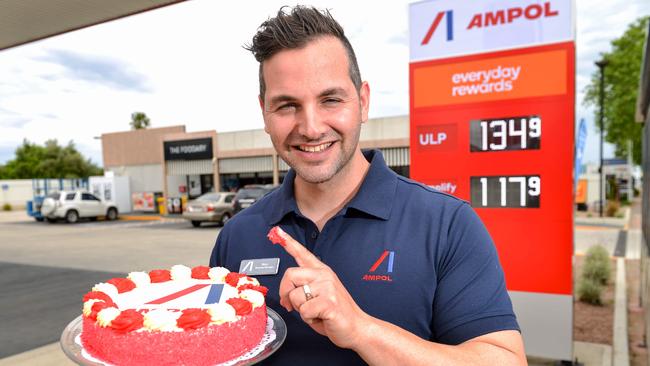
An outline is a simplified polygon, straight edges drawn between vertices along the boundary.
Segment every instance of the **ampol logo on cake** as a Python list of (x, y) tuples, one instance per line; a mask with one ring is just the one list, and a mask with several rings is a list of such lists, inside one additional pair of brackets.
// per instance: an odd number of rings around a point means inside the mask
[(571, 12), (572, 0), (549, 0), (542, 2), (535, 0), (475, 1), (467, 2), (459, 2), (455, 0), (440, 0), (412, 4), (410, 8), (410, 61), (440, 58), (456, 55), (490, 51), (525, 46), (539, 45), (571, 40), (574, 32), (571, 20)]
[(115, 300), (120, 307), (127, 308), (140, 308), (145, 309), (164, 308), (169, 309), (195, 307), (199, 304), (209, 305), (221, 302), (222, 295), (224, 292), (224, 284), (214, 284), (209, 281), (205, 281), (191, 285), (183, 281), (167, 281), (169, 282), (158, 283), (149, 288), (149, 299), (143, 299), (140, 293), (136, 292), (127, 292), (122, 294), (119, 298)]
[(457, 145), (457, 124), (436, 124), (434, 125), (425, 125), (417, 127), (417, 138), (416, 145), (419, 150), (450, 151), (455, 149)]

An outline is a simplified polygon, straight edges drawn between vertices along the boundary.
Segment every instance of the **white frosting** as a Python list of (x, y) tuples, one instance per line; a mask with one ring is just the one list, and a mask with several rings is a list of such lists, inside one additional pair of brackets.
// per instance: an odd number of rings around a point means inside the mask
[(227, 284), (224, 284), (221, 297), (221, 302), (225, 302), (227, 300), (231, 298), (238, 298), (239, 296), (239, 291), (234, 287)]
[(100, 283), (95, 285), (92, 289), (92, 291), (97, 291), (102, 292), (114, 299), (118, 294), (118, 290), (114, 285), (107, 283)]
[(191, 279), (192, 272), (191, 268), (188, 267), (183, 265), (175, 265), (171, 267), (171, 272), (170, 270), (172, 280), (184, 280)]
[(127, 278), (134, 282), (137, 288), (138, 287), (144, 287), (152, 283), (149, 274), (145, 272), (130, 272)]
[(227, 275), (231, 272), (229, 270), (223, 267), (213, 267), (209, 270), (208, 274), (210, 278), (218, 283), (224, 283), (226, 275)]
[(97, 322), (100, 326), (105, 327), (106, 327), (110, 326), (112, 321), (121, 314), (121, 311), (114, 307), (111, 307), (103, 309), (97, 313)]
[(255, 286), (259, 286), (260, 285), (256, 278), (249, 277), (243, 277), (238, 280), (237, 287), (239, 287), (246, 284), (251, 284)]
[[(261, 292), (249, 289), (245, 290), (240, 293), (237, 287), (247, 285), (259, 286), (259, 282), (255, 279), (248, 277), (239, 278), (236, 288), (226, 283), (224, 278), (231, 272), (227, 269), (222, 267), (210, 268), (208, 275), (210, 279), (192, 279), (192, 268), (182, 265), (174, 265), (170, 271), (172, 280), (152, 284), (148, 273), (138, 271), (129, 273), (128, 278), (135, 283), (136, 288), (120, 294), (114, 285), (107, 283), (100, 283), (94, 286), (92, 290), (105, 293), (115, 302), (115, 306), (98, 311), (96, 323), (103, 327), (108, 327), (120, 313), (120, 309), (136, 309), (145, 310), (143, 326), (137, 332), (148, 332), (155, 331), (178, 332), (183, 331), (177, 324), (177, 320), (183, 313), (177, 309), (196, 308), (207, 309), (210, 315), (212, 324), (220, 324), (237, 321), (240, 317), (236, 315), (235, 309), (225, 302), (232, 298), (241, 298), (251, 302), (253, 308), (257, 308), (263, 305), (265, 301), (264, 296)], [(206, 304), (206, 299), (215, 287), (210, 285), (223, 286), (218, 304)], [(97, 299), (91, 299), (83, 303), (83, 314), (89, 317), (92, 313), (92, 305), (103, 300)]]
[(253, 308), (255, 308), (259, 307), (263, 305), (265, 300), (264, 296), (261, 292), (254, 290), (250, 289), (246, 289), (241, 292), (240, 297), (247, 300), (252, 303)]
[(177, 311), (172, 311), (165, 309), (154, 309), (144, 314), (144, 320), (143, 324), (146, 329), (156, 331), (177, 331), (179, 332), (183, 330), (177, 326), (177, 319), (181, 316), (181, 312)]
[(95, 299), (91, 299), (83, 303), (83, 309), (82, 311), (85, 316), (90, 316), (90, 315), (92, 311), (92, 307), (94, 303), (102, 301), (102, 300)]
[(222, 324), (226, 322), (232, 322), (237, 320), (236, 310), (230, 305), (226, 303), (219, 303), (208, 306), (208, 312), (211, 317), (211, 322), (217, 324)]

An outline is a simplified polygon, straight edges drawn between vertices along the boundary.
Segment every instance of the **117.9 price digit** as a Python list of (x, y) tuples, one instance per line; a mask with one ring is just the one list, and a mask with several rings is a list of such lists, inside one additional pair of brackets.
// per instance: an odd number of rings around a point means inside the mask
[(540, 204), (541, 188), (541, 178), (538, 176), (493, 176), (489, 177), (470, 177), (470, 185), (471, 202), (473, 207), (491, 207), (514, 208), (538, 208)]

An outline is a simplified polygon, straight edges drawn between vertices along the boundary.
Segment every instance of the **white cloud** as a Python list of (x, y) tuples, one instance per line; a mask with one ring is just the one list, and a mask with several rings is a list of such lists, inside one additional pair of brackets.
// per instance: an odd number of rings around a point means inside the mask
[[(130, 114), (135, 111), (146, 112), (155, 127), (185, 124), (188, 131), (215, 129), (219, 132), (263, 127), (256, 96), (258, 92), (257, 63), (242, 45), (248, 42), (261, 22), (276, 12), (286, 2), (274, 1), (220, 2), (208, 0), (197, 0), (167, 7), (0, 52), (0, 162), (12, 158), (9, 152), (25, 139), (40, 143), (49, 138), (56, 138), (63, 144), (72, 139), (84, 154), (101, 164), (101, 143), (92, 137), (102, 133), (129, 129)], [(345, 29), (356, 51), (363, 78), (369, 80), (372, 92), (371, 118), (408, 113), (408, 1), (332, 1), (318, 0), (311, 3), (317, 7), (329, 8)], [(577, 117), (593, 121), (593, 111), (581, 106), (582, 93), (594, 69), (593, 62), (600, 52), (609, 51), (609, 40), (621, 35), (628, 24), (641, 14), (650, 14), (650, 3), (645, 0), (590, 1), (577, 0)], [(592, 141), (596, 136), (592, 126), (585, 159), (589, 161), (597, 157), (597, 144)]]

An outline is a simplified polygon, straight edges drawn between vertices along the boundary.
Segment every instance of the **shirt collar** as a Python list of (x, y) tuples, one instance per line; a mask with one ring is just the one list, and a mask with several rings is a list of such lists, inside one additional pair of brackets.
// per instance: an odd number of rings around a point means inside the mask
[[(370, 167), (358, 192), (346, 206), (345, 210), (352, 208), (378, 218), (385, 220), (389, 218), (397, 186), (397, 174), (388, 168), (380, 151), (376, 150), (363, 150), (364, 157), (370, 162)], [(281, 186), (271, 198), (270, 202), (266, 206), (265, 215), (268, 222), (272, 225), (279, 223), (289, 212), (299, 213), (294, 194), (294, 187), (295, 171), (291, 168), (285, 177)]]
[(274, 195), (270, 196), (270, 202), (266, 206), (264, 213), (267, 221), (272, 226), (278, 224), (288, 213), (293, 212), (298, 215), (299, 212), (294, 194), (294, 187), (295, 171), (291, 168), (286, 175), (281, 186), (276, 191)]
[(380, 151), (378, 150), (367, 150), (362, 152), (365, 157), (370, 163), (370, 167), (358, 192), (348, 204), (347, 207), (355, 209), (384, 220), (389, 218), (397, 186), (397, 174), (388, 168)]

